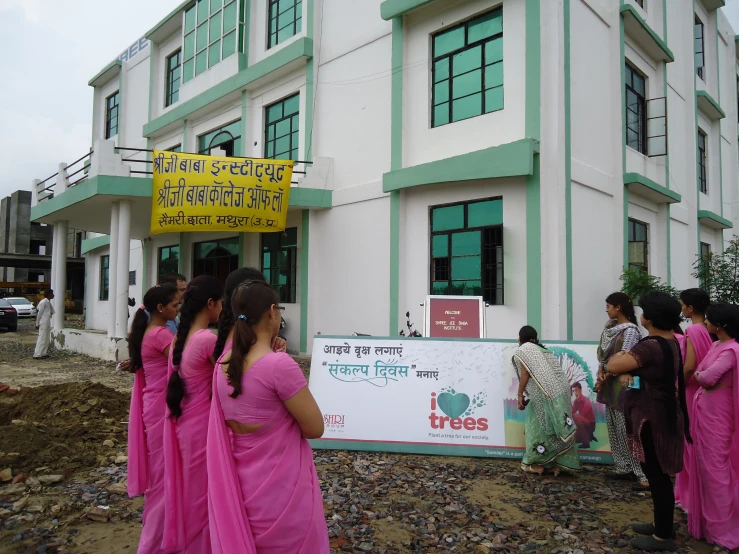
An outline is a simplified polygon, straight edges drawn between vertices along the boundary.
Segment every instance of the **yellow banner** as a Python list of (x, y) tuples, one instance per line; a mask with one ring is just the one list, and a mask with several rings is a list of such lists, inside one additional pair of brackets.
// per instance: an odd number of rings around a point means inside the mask
[(229, 158), (154, 150), (153, 156), (153, 179), (151, 233), (211, 231), (264, 232), (281, 231), (285, 229), (294, 161), (280, 160)]

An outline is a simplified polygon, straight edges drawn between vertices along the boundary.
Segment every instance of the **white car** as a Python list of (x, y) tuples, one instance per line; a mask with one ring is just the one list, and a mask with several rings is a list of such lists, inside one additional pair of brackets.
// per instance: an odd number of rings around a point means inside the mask
[(37, 313), (36, 307), (27, 299), (23, 297), (8, 297), (4, 299), (8, 302), (16, 309), (18, 317), (36, 317)]

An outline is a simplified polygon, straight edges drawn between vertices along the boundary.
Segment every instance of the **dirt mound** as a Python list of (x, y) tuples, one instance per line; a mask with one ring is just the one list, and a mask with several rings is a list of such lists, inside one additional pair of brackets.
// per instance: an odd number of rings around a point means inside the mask
[(96, 383), (69, 383), (23, 389), (15, 396), (4, 396), (0, 398), (0, 468), (11, 467), (14, 473), (30, 471), (40, 467), (72, 470), (92, 468), (120, 452), (124, 454), (130, 396)]

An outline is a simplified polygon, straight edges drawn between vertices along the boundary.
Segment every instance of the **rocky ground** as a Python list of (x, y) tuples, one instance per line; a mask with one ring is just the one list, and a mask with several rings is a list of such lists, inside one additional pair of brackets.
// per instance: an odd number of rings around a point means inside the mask
[[(322, 488), (332, 551), (385, 553), (498, 552), (572, 553), (631, 552), (629, 524), (651, 518), (651, 504), (646, 494), (632, 492), (629, 483), (610, 483), (603, 479), (603, 468), (587, 467), (578, 476), (541, 478), (523, 474), (514, 461), (334, 451), (316, 451), (315, 459)], [(30, 322), (23, 322), (20, 332), (0, 334), (0, 383), (7, 383), (15, 393), (0, 392), (0, 553), (95, 553), (118, 554), (136, 551), (143, 500), (126, 498), (126, 426), (131, 376), (114, 371), (114, 365), (56, 351), (50, 360), (35, 362), (31, 358), (34, 335)], [(711, 552), (707, 545), (688, 540), (683, 515), (678, 516), (681, 552)]]

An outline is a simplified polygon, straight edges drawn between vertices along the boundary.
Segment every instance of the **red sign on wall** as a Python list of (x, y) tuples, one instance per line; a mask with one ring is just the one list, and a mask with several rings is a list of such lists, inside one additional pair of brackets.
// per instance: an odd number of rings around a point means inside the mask
[(457, 338), (484, 338), (483, 311), (483, 297), (429, 296), (426, 301), (425, 336), (430, 337)]

